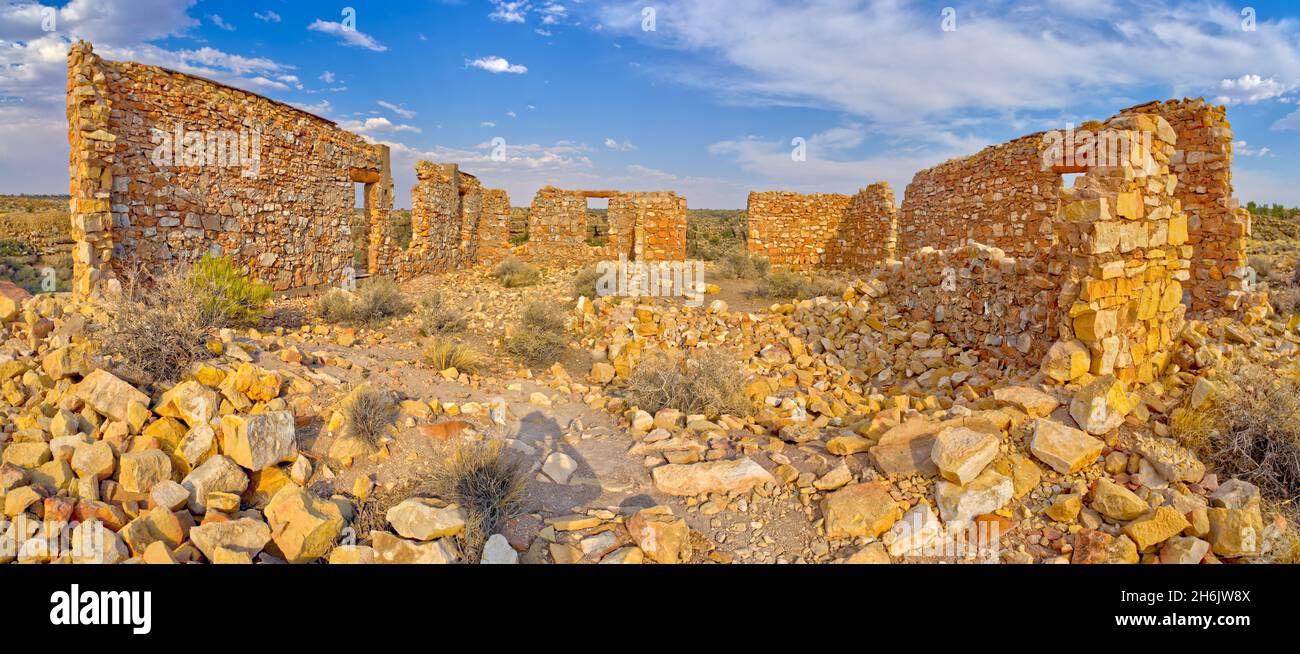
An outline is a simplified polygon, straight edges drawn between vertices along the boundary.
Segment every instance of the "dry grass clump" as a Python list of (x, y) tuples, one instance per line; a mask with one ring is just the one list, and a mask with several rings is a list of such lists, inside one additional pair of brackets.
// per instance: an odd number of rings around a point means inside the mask
[(535, 300), (524, 308), (520, 322), (504, 340), (503, 346), (507, 353), (528, 365), (538, 367), (548, 366), (558, 361), (567, 349), (568, 341), (566, 334), (566, 319), (562, 312), (553, 304)]
[(206, 341), (212, 329), (220, 325), (224, 319), (221, 309), (195, 290), (184, 268), (172, 267), (163, 270), (149, 280), (139, 269), (125, 273), (122, 292), (107, 300), (109, 320), (92, 338), (101, 353), (120, 359), (125, 370), (147, 382), (154, 383), (177, 381), (193, 363), (211, 358), (214, 354), (206, 347)]
[(597, 284), (603, 274), (594, 266), (583, 269), (575, 278), (573, 291), (574, 297), (586, 297), (594, 301), (598, 295)]
[(446, 305), (440, 293), (434, 292), (422, 300), (419, 313), (419, 326), (418, 331), (421, 336), (455, 333), (463, 331), (467, 328), (467, 321), (462, 313)]
[(486, 443), (458, 441), (447, 458), (436, 465), (421, 489), (443, 500), (459, 505), (466, 518), (464, 537), (466, 561), (478, 562), (487, 538), (501, 530), (506, 523), (522, 514), (524, 494), (528, 483), (527, 470), (520, 461), (510, 458), (500, 439)]
[(842, 285), (832, 280), (812, 275), (805, 275), (783, 268), (778, 268), (760, 280), (747, 294), (752, 297), (789, 300), (810, 298), (820, 296), (837, 296), (843, 293)]
[(455, 368), (458, 372), (473, 373), (479, 369), (481, 362), (477, 354), (470, 348), (458, 342), (444, 338), (433, 338), (423, 351), (422, 356), (424, 362), (432, 368), (440, 371)]
[(318, 317), (323, 321), (335, 324), (343, 323), (365, 325), (375, 324), (391, 318), (403, 316), (411, 312), (412, 307), (396, 283), (386, 279), (379, 279), (366, 285), (354, 294), (341, 289), (333, 289), (318, 298), (315, 306)]
[(395, 412), (395, 404), (387, 394), (368, 385), (363, 385), (355, 390), (342, 409), (346, 420), (345, 435), (362, 441), (377, 448), (380, 440), (393, 420)]
[(719, 262), (719, 272), (724, 277), (738, 279), (761, 279), (767, 276), (770, 270), (770, 260), (766, 257), (751, 253), (744, 246), (740, 245), (726, 253)]
[(679, 362), (661, 353), (652, 354), (638, 364), (633, 370), (628, 382), (628, 395), (631, 402), (645, 411), (653, 413), (663, 408), (674, 408), (689, 414), (696, 413), (712, 416), (727, 413), (743, 415), (749, 411), (750, 404), (743, 391), (747, 375), (743, 365), (732, 353), (719, 349), (709, 349)]
[(511, 257), (502, 261), (495, 270), (493, 274), (505, 288), (515, 288), (536, 285), (540, 280), (540, 272), (534, 267), (516, 258)]
[(1264, 499), (1278, 503), (1294, 519), (1300, 516), (1300, 506), (1295, 502), (1300, 493), (1300, 380), (1282, 377), (1275, 371), (1251, 365), (1224, 376), (1216, 381), (1217, 395), (1198, 410), (1185, 406), (1176, 410), (1170, 421), (1171, 433), (1183, 444), (1194, 451), (1222, 478), (1237, 477), (1258, 486)]

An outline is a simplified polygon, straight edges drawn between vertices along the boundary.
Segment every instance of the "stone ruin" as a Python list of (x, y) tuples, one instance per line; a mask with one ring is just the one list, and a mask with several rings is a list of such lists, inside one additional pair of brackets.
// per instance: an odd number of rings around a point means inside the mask
[(897, 213), (892, 187), (882, 182), (862, 189), (856, 195), (826, 194), (803, 195), (789, 192), (753, 192), (748, 197), (748, 248), (753, 252), (767, 257), (773, 265), (805, 270), (824, 267), (845, 270), (868, 269), (875, 264), (896, 257)]
[[(389, 150), (309, 113), (256, 94), (164, 68), (101, 59), (87, 42), (78, 42), (68, 52), (68, 102), (74, 291), (90, 295), (100, 280), (118, 277), (132, 267), (152, 270), (165, 263), (195, 261), (210, 252), (224, 253), (278, 291), (301, 291), (347, 283), (355, 274), (353, 225), (356, 185), (362, 184), (367, 232), (366, 271), (372, 275), (404, 277), (499, 261), (510, 254), (510, 200), (504, 190), (487, 188), (455, 164), (418, 162), (412, 197), (412, 238), (407, 248), (398, 247), (390, 221), (394, 196)], [(685, 258), (686, 202), (672, 193), (568, 192), (547, 187), (537, 194), (530, 226), (536, 242), (519, 252), (541, 259), (563, 253), (564, 260), (627, 257), (649, 260)], [(585, 245), (586, 197), (609, 197), (610, 243), (598, 249)]]
[[(749, 249), (789, 268), (872, 271), (866, 288), (959, 342), (1042, 363), (1048, 374), (1065, 381), (1086, 371), (1145, 382), (1163, 369), (1186, 312), (1262, 310), (1263, 304), (1248, 288), (1245, 249), (1250, 217), (1231, 196), (1232, 134), (1223, 109), (1199, 99), (1144, 104), (1079, 128), (1104, 133), (1126, 148), (1121, 161), (1047, 160), (1055, 132), (1029, 135), (916, 173), (899, 208), (888, 184), (875, 183), (854, 195), (757, 192), (749, 196)], [(223, 84), (154, 66), (103, 60), (83, 41), (69, 51), (68, 105), (75, 291), (82, 295), (131, 266), (153, 267), (221, 251), (281, 292), (345, 283), (352, 270), (356, 184), (363, 184), (369, 274), (403, 277), (499, 261), (512, 253), (537, 261), (686, 260), (686, 200), (674, 193), (564, 190), (547, 185), (536, 193), (529, 216), (527, 244), (510, 246), (510, 198), (449, 163), (418, 162), (412, 197), (412, 241), (401, 249), (392, 232), (393, 185), (388, 150), (299, 109)], [(608, 229), (603, 242), (589, 242), (587, 201), (608, 199)], [(1066, 172), (1081, 175), (1069, 189), (1062, 182)]]
[[(531, 205), (528, 222), (528, 240), (523, 252), (543, 260), (556, 258), (571, 261), (614, 260), (621, 255), (636, 261), (685, 261), (687, 207), (686, 200), (672, 192), (635, 192), (568, 190), (547, 186), (538, 191)], [(588, 200), (595, 198), (608, 199), (608, 230), (604, 244), (593, 245), (588, 242)]]

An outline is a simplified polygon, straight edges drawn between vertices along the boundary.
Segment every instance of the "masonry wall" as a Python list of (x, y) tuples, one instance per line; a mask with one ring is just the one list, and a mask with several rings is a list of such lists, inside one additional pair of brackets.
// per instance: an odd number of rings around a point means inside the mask
[(477, 255), (477, 262), (489, 265), (495, 265), (507, 257), (511, 250), (509, 241), (511, 234), (511, 207), (509, 198), (505, 190), (486, 188), (483, 192), (481, 215), (479, 223)]
[[(151, 270), (169, 262), (195, 261), (207, 252), (224, 252), (278, 290), (340, 282), (353, 257), (349, 217), (354, 207), (354, 178), (383, 178), (386, 166), (381, 151), (325, 120), (264, 97), (162, 68), (100, 59), (88, 43), (80, 42), (69, 50), (68, 102), (71, 206), (74, 241), (74, 289), (88, 294), (96, 281), (137, 263)], [(243, 133), (244, 142), (226, 143), (223, 151), (215, 136)], [(241, 164), (231, 149), (249, 154)], [(204, 137), (202, 156), (191, 157)]]
[(1226, 117), (1226, 107), (1207, 103), (1203, 98), (1147, 103), (1124, 111), (1162, 116), (1170, 124), (1177, 136), (1177, 144), (1169, 164), (1179, 180), (1173, 196), (1180, 201), (1188, 217), (1188, 246), (1191, 250), (1192, 277), (1185, 289), (1193, 312), (1214, 308), (1238, 309), (1245, 294), (1244, 278), (1246, 262), (1245, 241), (1250, 233), (1250, 215), (1234, 199), (1231, 173), (1233, 133)]
[(620, 193), (609, 199), (610, 240), (615, 252), (627, 252), (629, 260), (644, 261), (684, 261), (686, 257), (687, 200), (671, 192), (641, 192), (637, 193)]
[(1060, 174), (1049, 169), (1043, 170), (1041, 155), (1042, 134), (1033, 134), (1002, 144), (991, 146), (973, 155), (953, 160), (917, 173), (907, 187), (899, 216), (898, 249), (902, 255), (926, 246), (945, 248), (970, 240), (1000, 248), (1012, 255), (1031, 256), (1051, 245), (1054, 233), (1052, 222), (1056, 211), (1056, 193), (1061, 184)]
[[(600, 260), (615, 260), (621, 255), (630, 260), (654, 261), (661, 260), (684, 260), (687, 210), (686, 200), (671, 192), (627, 192), (564, 190), (549, 186), (539, 189), (532, 203), (529, 215), (529, 240), (523, 253), (533, 261), (560, 263), (585, 262)], [(608, 240), (602, 245), (590, 245), (587, 241), (587, 201), (593, 197), (608, 198)]]
[(885, 183), (876, 183), (852, 196), (837, 194), (817, 194), (807, 195), (783, 191), (750, 193), (748, 200), (748, 247), (751, 252), (767, 257), (773, 265), (799, 270), (826, 268), (846, 270), (863, 269), (895, 256), (897, 212), (892, 189)]

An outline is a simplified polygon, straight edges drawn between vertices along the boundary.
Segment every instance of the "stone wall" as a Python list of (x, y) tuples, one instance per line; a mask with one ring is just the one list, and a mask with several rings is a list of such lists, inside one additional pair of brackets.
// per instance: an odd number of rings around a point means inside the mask
[(1147, 103), (1124, 111), (1130, 113), (1144, 113), (1162, 116), (1172, 127), (1177, 136), (1177, 145), (1170, 164), (1179, 181), (1173, 196), (1180, 200), (1188, 218), (1188, 243), (1192, 249), (1192, 277), (1186, 288), (1192, 310), (1198, 312), (1213, 308), (1238, 309), (1245, 294), (1246, 259), (1245, 240), (1250, 234), (1250, 215), (1233, 196), (1231, 167), (1233, 133), (1226, 117), (1226, 107), (1207, 103), (1203, 98)]
[(478, 230), (476, 261), (488, 265), (495, 265), (508, 256), (511, 250), (509, 240), (511, 235), (510, 231), (511, 209), (509, 197), (504, 190), (487, 188), (483, 190), (482, 204)]
[[(630, 260), (685, 260), (687, 201), (672, 192), (632, 192), (564, 190), (548, 186), (538, 190), (530, 209), (528, 228), (529, 240), (522, 252), (526, 257), (539, 262), (586, 262), (600, 260), (616, 260), (621, 254)], [(607, 241), (600, 245), (590, 245), (587, 240), (588, 202), (589, 198), (605, 198), (609, 200)]]
[(103, 60), (83, 41), (69, 49), (68, 113), (70, 146), (70, 186), (74, 249), (74, 289), (87, 294), (96, 280), (138, 263), (152, 270), (162, 263), (194, 261), (209, 252), (224, 252), (278, 290), (340, 282), (353, 257), (349, 218), (354, 205), (354, 181), (386, 176), (385, 153), (328, 121), (264, 97), (163, 68)]
[(619, 193), (609, 199), (610, 244), (618, 252), (627, 252), (629, 260), (644, 261), (684, 261), (686, 257), (687, 200), (671, 192), (644, 192), (640, 193)]
[(847, 270), (866, 268), (895, 256), (897, 220), (893, 191), (887, 183), (876, 183), (852, 196), (837, 194), (817, 194), (807, 195), (784, 191), (750, 193), (748, 200), (748, 247), (751, 252), (767, 257), (773, 265), (799, 270), (826, 268)]
[(1052, 224), (1056, 211), (1056, 193), (1061, 184), (1060, 173), (1042, 167), (1043, 134), (1033, 134), (1002, 144), (991, 146), (973, 155), (953, 160), (917, 173), (907, 187), (902, 205), (898, 231), (898, 249), (903, 255), (927, 246), (941, 249), (969, 240), (1000, 248), (1012, 255), (1031, 256), (1051, 245), (1054, 233)]

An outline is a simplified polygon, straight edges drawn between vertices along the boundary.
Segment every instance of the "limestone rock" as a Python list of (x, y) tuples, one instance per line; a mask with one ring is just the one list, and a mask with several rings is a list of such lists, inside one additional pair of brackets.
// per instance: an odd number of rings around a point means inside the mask
[(222, 452), (245, 469), (257, 471), (279, 463), (290, 462), (298, 455), (293, 416), (289, 411), (271, 411), (263, 414), (249, 415), (227, 415), (222, 418)]
[(626, 524), (629, 535), (644, 553), (658, 563), (671, 564), (689, 562), (693, 553), (689, 528), (684, 520), (675, 517), (669, 507), (652, 507), (639, 511), (628, 519)]
[(1040, 390), (1026, 386), (1009, 386), (995, 389), (993, 393), (995, 399), (1012, 405), (1022, 410), (1031, 417), (1042, 417), (1048, 415), (1060, 405), (1059, 401), (1051, 395)]
[(945, 481), (938, 482), (935, 487), (935, 496), (941, 518), (950, 529), (965, 527), (978, 515), (992, 513), (1006, 505), (1014, 496), (1014, 484), (1010, 478), (989, 468), (965, 486)]
[(1137, 450), (1166, 481), (1174, 481), (1199, 482), (1206, 472), (1206, 467), (1194, 454), (1171, 439), (1143, 437), (1138, 437)]
[(1113, 376), (1101, 376), (1089, 383), (1077, 392), (1070, 403), (1070, 415), (1083, 430), (1095, 435), (1103, 435), (1118, 427), (1132, 409), (1124, 383)]
[(545, 461), (542, 467), (542, 471), (548, 477), (559, 484), (567, 484), (572, 475), (577, 471), (578, 465), (576, 461), (570, 456), (562, 452), (553, 452)]
[(1069, 523), (1074, 521), (1077, 517), (1082, 509), (1082, 496), (1078, 494), (1061, 494), (1055, 498), (1053, 502), (1045, 511), (1046, 515), (1057, 522)]
[(267, 506), (264, 513), (271, 530), (271, 538), (286, 560), (291, 563), (307, 563), (324, 556), (340, 535), (344, 521), (339, 509), (333, 502), (320, 499), (299, 486), (287, 485), (278, 492)]
[(1035, 421), (1035, 430), (1030, 443), (1030, 450), (1033, 455), (1061, 474), (1073, 474), (1095, 461), (1105, 447), (1104, 442), (1081, 431), (1046, 418), (1040, 418)]
[(965, 484), (979, 475), (998, 455), (1000, 442), (1000, 434), (957, 426), (947, 428), (937, 433), (930, 456), (945, 479), (958, 484)]
[(775, 478), (757, 463), (747, 457), (742, 459), (689, 464), (668, 464), (653, 468), (652, 475), (655, 486), (662, 492), (677, 496), (692, 496), (707, 493), (726, 493), (747, 491), (756, 486), (775, 482)]
[(1139, 558), (1136, 546), (1126, 535), (1115, 536), (1101, 531), (1090, 529), (1083, 529), (1076, 533), (1073, 544), (1074, 549), (1071, 556), (1071, 564), (1138, 564)]
[(480, 562), (482, 564), (516, 564), (520, 561), (518, 554), (509, 543), (505, 536), (498, 534), (494, 534), (485, 542)]
[(1150, 510), (1150, 506), (1133, 492), (1107, 478), (1101, 477), (1094, 483), (1091, 490), (1092, 499), (1089, 507), (1112, 520), (1123, 521), (1135, 520)]
[(83, 401), (97, 412), (114, 420), (122, 422), (128, 422), (128, 409), (133, 404), (147, 406), (150, 398), (126, 382), (102, 369), (96, 369), (88, 375), (71, 391), (73, 395)]
[(89, 444), (81, 444), (76, 447), (72, 459), (72, 466), (79, 476), (83, 478), (101, 480), (111, 477), (116, 466), (113, 448), (106, 441), (97, 441)]
[(230, 550), (243, 553), (250, 557), (256, 556), (271, 539), (271, 529), (265, 522), (248, 517), (235, 520), (205, 523), (194, 527), (190, 530), (190, 539), (209, 561), (213, 561), (218, 549)]
[(212, 492), (222, 492), (241, 493), (249, 486), (249, 477), (233, 460), (225, 456), (214, 456), (195, 469), (182, 480), (181, 484), (190, 494), (188, 505), (191, 512), (197, 514), (207, 513), (206, 498)]
[(1160, 551), (1160, 563), (1165, 564), (1199, 564), (1210, 551), (1211, 547), (1209, 542), (1195, 537), (1179, 536), (1168, 540)]
[(195, 381), (187, 381), (175, 386), (163, 394), (155, 411), (159, 415), (181, 419), (191, 428), (208, 424), (216, 414), (219, 404), (219, 398), (217, 392)]
[(123, 454), (120, 460), (119, 483), (125, 491), (136, 493), (147, 493), (159, 482), (171, 479), (172, 467), (171, 459), (162, 451), (153, 449), (143, 451)]
[(1222, 557), (1229, 558), (1256, 555), (1260, 552), (1264, 534), (1264, 527), (1261, 515), (1257, 508), (1244, 508), (1238, 509), (1216, 507), (1208, 509), (1209, 529), (1208, 539), (1215, 554)]
[(827, 495), (822, 505), (826, 535), (827, 539), (865, 537), (877, 537), (893, 526), (902, 513), (898, 503), (890, 496), (888, 484), (881, 482), (868, 482), (851, 485)]
[(943, 528), (932, 507), (922, 502), (909, 510), (899, 521), (894, 524), (883, 539), (891, 556), (905, 556), (923, 548), (943, 534)]
[(421, 541), (427, 541), (460, 534), (464, 531), (466, 523), (464, 514), (458, 506), (454, 504), (444, 507), (440, 506), (432, 500), (424, 498), (409, 498), (390, 508), (386, 514), (386, 519), (396, 532), (403, 537)]
[(1153, 513), (1131, 522), (1124, 529), (1124, 533), (1132, 539), (1139, 551), (1143, 551), (1180, 533), (1191, 525), (1182, 514), (1171, 508), (1162, 506), (1156, 509)]
[(455, 562), (458, 555), (453, 545), (449, 543), (449, 539), (443, 539), (427, 542), (420, 542), (404, 539), (390, 533), (375, 531), (370, 534), (376, 560), (380, 564), (449, 564)]

